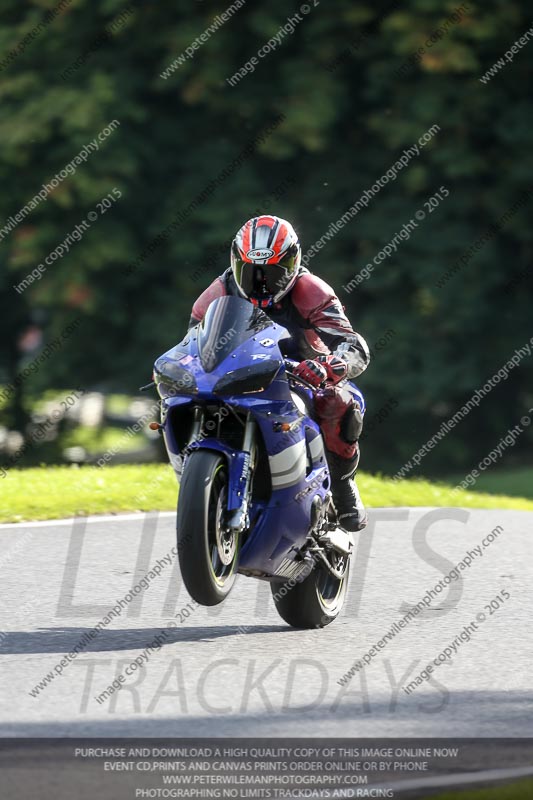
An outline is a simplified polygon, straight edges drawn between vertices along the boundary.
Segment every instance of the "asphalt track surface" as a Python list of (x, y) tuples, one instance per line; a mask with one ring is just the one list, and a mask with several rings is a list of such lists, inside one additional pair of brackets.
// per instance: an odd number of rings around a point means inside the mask
[[(533, 737), (533, 640), (531, 629), (533, 570), (533, 513), (447, 509), (373, 509), (369, 528), (357, 537), (348, 600), (342, 616), (324, 630), (292, 630), (277, 615), (266, 583), (240, 576), (230, 597), (217, 608), (190, 608), (176, 562), (163, 563), (175, 544), (174, 514), (130, 515), (83, 520), (0, 526), (0, 737), (115, 736), (525, 737)], [(344, 687), (337, 682), (345, 672), (459, 562), (499, 526), (503, 528), (425, 610), (395, 635)], [(33, 696), (36, 686), (158, 561), (164, 564), (160, 573), (53, 679)], [(402, 688), (459, 636), (466, 625), (477, 619), (477, 631), (409, 695)], [(100, 703), (96, 698), (163, 632), (164, 642), (123, 685)], [(489, 603), (498, 595), (505, 598), (492, 612)]]

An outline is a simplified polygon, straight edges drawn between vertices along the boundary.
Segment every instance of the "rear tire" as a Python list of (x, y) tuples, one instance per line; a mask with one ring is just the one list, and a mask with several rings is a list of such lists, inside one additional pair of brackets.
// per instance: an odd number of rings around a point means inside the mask
[(334, 621), (340, 612), (344, 604), (348, 583), (350, 565), (348, 560), (343, 577), (339, 579), (335, 578), (320, 564), (300, 583), (295, 584), (290, 582), (281, 584), (270, 582), (271, 590), (277, 611), (284, 621), (296, 628), (308, 629), (313, 628), (322, 628)]
[(225, 458), (217, 453), (205, 450), (197, 450), (188, 456), (180, 488), (177, 517), (177, 550), (182, 578), (191, 597), (201, 605), (210, 606), (218, 604), (226, 598), (234, 583), (239, 551), (238, 537), (225, 533), (222, 524), (226, 509), (227, 485), (227, 472)]

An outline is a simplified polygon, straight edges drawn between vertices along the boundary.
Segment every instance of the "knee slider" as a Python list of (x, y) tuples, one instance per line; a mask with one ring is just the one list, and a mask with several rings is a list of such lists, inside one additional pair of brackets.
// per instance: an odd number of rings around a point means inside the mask
[(340, 434), (343, 439), (350, 444), (357, 442), (361, 435), (363, 426), (363, 416), (358, 405), (354, 403), (351, 408), (347, 410), (342, 418), (340, 426)]

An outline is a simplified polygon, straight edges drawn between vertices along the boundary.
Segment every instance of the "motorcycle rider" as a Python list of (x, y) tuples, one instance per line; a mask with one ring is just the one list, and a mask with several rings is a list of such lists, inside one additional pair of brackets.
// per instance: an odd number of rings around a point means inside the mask
[(273, 215), (262, 215), (248, 220), (236, 234), (231, 247), (231, 266), (202, 293), (193, 305), (190, 328), (202, 320), (209, 306), (216, 298), (226, 295), (241, 296), (265, 311), (272, 321), (288, 329), (291, 338), (284, 352), (284, 356), (301, 361), (294, 371), (317, 388), (314, 404), (316, 417), (323, 434), (332, 484), (332, 494), (341, 527), (349, 531), (361, 530), (367, 523), (367, 515), (354, 478), (360, 455), (359, 443), (365, 406), (361, 393), (348, 382), (367, 369), (370, 357), (368, 346), (362, 336), (353, 330), (335, 293), (328, 284), (301, 265), (301, 247), (296, 233), (290, 223)]

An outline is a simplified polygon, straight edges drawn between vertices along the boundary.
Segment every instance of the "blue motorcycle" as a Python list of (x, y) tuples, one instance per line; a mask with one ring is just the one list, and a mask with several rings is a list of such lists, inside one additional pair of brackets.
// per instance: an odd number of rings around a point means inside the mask
[(290, 336), (286, 329), (272, 322), (265, 313), (242, 298), (226, 296), (212, 302), (202, 322), (190, 330), (182, 341), (155, 361), (154, 378), (161, 401), (161, 429), (170, 461), (180, 482), (177, 518), (177, 543), (180, 568), (187, 591), (198, 603), (209, 606), (222, 602), (232, 589), (237, 573), (269, 581), (277, 611), (288, 624), (300, 628), (324, 627), (337, 617), (345, 600), (353, 541), (352, 536), (339, 528), (330, 490), (330, 477), (320, 428), (313, 418), (313, 387), (291, 371), (297, 362), (284, 358), (279, 344)]

